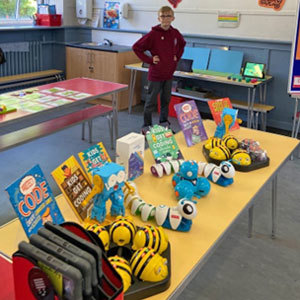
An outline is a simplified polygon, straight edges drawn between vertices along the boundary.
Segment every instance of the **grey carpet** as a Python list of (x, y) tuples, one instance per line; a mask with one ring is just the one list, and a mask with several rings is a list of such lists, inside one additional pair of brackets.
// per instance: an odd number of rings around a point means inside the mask
[[(300, 160), (295, 157), (294, 161), (289, 161), (280, 172), (278, 180), (278, 237), (274, 240), (270, 239), (271, 225), (271, 217), (270, 213), (271, 201), (271, 185), (267, 186), (260, 196), (255, 206), (254, 215), (254, 235), (250, 240), (247, 236), (248, 214), (242, 215), (229, 234), (223, 241), (208, 261), (187, 286), (178, 298), (180, 299), (219, 300), (300, 300), (300, 216), (299, 201), (300, 187), (299, 183), (300, 173)], [(0, 158), (1, 165), (0, 182), (0, 206), (0, 224), (5, 223), (16, 216), (4, 191), (7, 186), (34, 165), (39, 163), (55, 195), (61, 193), (49, 173), (71, 155), (77, 156), (77, 153), (89, 147), (90, 143), (81, 140), (81, 126), (76, 126), (68, 129), (1, 153)], [(133, 131), (139, 132), (142, 124), (142, 106), (134, 107), (133, 113), (129, 116), (126, 110), (119, 113), (119, 137)], [(105, 118), (98, 118), (93, 123), (93, 143), (102, 141), (106, 147), (110, 156), (114, 160), (115, 152), (110, 149), (110, 142), (107, 129), (107, 123)], [(171, 119), (172, 127), (179, 130), (176, 119)], [(153, 118), (157, 122), (157, 114)]]

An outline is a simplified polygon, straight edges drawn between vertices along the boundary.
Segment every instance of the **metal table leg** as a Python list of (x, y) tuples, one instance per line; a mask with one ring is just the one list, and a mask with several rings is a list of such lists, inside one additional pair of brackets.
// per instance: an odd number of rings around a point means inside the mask
[(90, 120), (88, 121), (89, 135), (89, 143), (92, 143), (92, 120)]
[(248, 106), (247, 117), (247, 127), (249, 128), (251, 127), (250, 122), (250, 115), (251, 99), (251, 88), (248, 88), (248, 93), (247, 102)]
[(82, 125), (82, 140), (86, 139), (85, 138), (85, 122), (83, 122)]
[(276, 238), (277, 224), (277, 219), (276, 221), (277, 215), (277, 175), (275, 175), (272, 181), (272, 237), (273, 239)]
[[(263, 104), (266, 104), (267, 87), (267, 83), (264, 83), (263, 88)], [(267, 123), (267, 111), (264, 115), (264, 122), (261, 124), (263, 124), (263, 128), (261, 128), (265, 131), (266, 131)]]
[[(261, 104), (266, 104), (266, 97), (267, 85), (266, 83), (259, 85), (259, 90), (260, 94), (259, 96), (259, 100)], [(264, 131), (266, 131), (267, 119), (267, 113), (260, 112), (261, 120), (261, 129)]]
[(295, 102), (294, 113), (293, 123), (292, 132), (292, 137), (297, 137), (295, 136), (296, 130), (296, 122), (298, 107), (298, 98), (295, 98)]
[(248, 210), (248, 237), (250, 238), (252, 237), (253, 229), (253, 217), (254, 205), (252, 205)]
[(128, 111), (129, 115), (131, 113), (133, 101), (134, 93), (136, 78), (137, 70), (133, 70), (131, 69), (130, 83), (129, 90), (129, 100)]
[(108, 114), (110, 115), (107, 115), (108, 124), (110, 137), (111, 145), (111, 149), (114, 149), (113, 131), (114, 129), (113, 119), (113, 115), (112, 114)]
[(256, 87), (254, 87), (252, 93), (252, 97), (251, 94), (251, 90), (252, 89), (248, 88), (248, 118), (249, 122), (247, 122), (247, 127), (252, 128), (252, 123), (254, 128), (255, 127), (254, 120), (254, 114), (253, 110), (255, 98), (256, 91)]
[(118, 102), (117, 94), (115, 93), (112, 94), (112, 98), (113, 116), (113, 120), (114, 136), (113, 140), (115, 145), (116, 140), (118, 137), (118, 105), (117, 100)]

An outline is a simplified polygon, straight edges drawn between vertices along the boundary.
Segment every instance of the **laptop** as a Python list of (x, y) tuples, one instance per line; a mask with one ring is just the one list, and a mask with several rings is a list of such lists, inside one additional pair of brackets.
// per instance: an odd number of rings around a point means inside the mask
[[(193, 60), (189, 59), (180, 59), (177, 65), (176, 70), (176, 71), (191, 72), (192, 72), (192, 68)], [(142, 66), (144, 68), (149, 68), (149, 64), (148, 64), (144, 62), (143, 61)]]

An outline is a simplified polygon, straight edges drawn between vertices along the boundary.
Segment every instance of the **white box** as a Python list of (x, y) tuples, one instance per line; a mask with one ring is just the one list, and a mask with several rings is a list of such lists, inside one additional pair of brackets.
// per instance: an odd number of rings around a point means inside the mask
[(143, 174), (144, 168), (144, 161), (145, 139), (145, 135), (139, 134), (132, 132), (125, 136), (118, 139), (116, 143), (116, 163), (120, 164), (120, 165), (124, 166), (127, 176), (127, 180), (132, 180)]

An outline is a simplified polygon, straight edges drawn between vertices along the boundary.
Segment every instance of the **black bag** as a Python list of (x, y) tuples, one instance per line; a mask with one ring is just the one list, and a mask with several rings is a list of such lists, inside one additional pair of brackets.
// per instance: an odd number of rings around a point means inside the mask
[(3, 50), (0, 48), (0, 65), (6, 62), (6, 61)]

